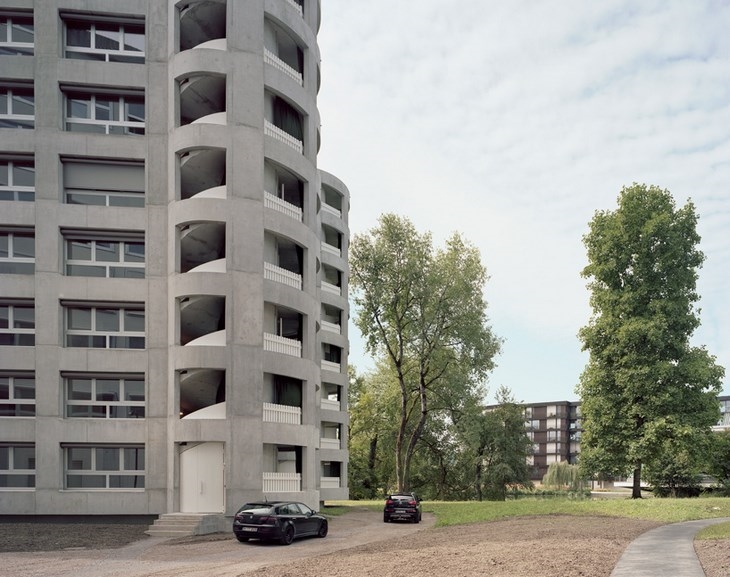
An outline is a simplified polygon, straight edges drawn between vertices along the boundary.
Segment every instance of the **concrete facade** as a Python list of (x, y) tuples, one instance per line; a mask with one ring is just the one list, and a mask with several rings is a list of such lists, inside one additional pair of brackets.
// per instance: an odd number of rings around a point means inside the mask
[(348, 189), (339, 179), (317, 168), (320, 118), (316, 105), (320, 59), (317, 43), (320, 4), (311, 0), (0, 0), (0, 18), (7, 35), (0, 38), (0, 95), (7, 103), (0, 117), (0, 307), (0, 514), (157, 514), (181, 511), (233, 514), (242, 502), (253, 499), (297, 499), (315, 508), (326, 499), (347, 498)]

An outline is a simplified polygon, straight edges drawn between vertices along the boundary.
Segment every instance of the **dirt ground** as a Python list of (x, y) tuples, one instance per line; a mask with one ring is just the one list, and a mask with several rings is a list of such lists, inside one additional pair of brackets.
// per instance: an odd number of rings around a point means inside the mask
[[(446, 575), (508, 577), (608, 577), (627, 544), (641, 533), (657, 525), (652, 522), (605, 517), (583, 517), (561, 516), (519, 518), (455, 527), (435, 528), (433, 516), (425, 514), (422, 524), (397, 523), (383, 524), (381, 514), (363, 510), (330, 519), (330, 533), (326, 539), (302, 539), (287, 547), (257, 542), (238, 543), (230, 533), (178, 539), (148, 538), (143, 532), (147, 525), (0, 523), (0, 576), (27, 577), (63, 576), (84, 577), (318, 577), (410, 576), (442, 577)], [(707, 577), (730, 576), (730, 540), (695, 542)]]

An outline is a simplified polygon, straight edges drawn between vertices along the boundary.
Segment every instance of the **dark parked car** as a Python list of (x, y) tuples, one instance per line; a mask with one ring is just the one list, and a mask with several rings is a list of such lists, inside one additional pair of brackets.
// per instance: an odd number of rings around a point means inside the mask
[(385, 523), (395, 520), (407, 520), (416, 523), (420, 523), (422, 513), (420, 500), (415, 493), (399, 493), (388, 496), (384, 508), (383, 515), (383, 519)]
[(238, 541), (243, 542), (254, 539), (276, 540), (285, 545), (290, 545), (295, 538), (307, 536), (316, 536), (324, 539), (328, 532), (328, 522), (326, 518), (302, 503), (296, 502), (255, 502), (246, 504), (237, 511), (233, 523), (233, 531)]

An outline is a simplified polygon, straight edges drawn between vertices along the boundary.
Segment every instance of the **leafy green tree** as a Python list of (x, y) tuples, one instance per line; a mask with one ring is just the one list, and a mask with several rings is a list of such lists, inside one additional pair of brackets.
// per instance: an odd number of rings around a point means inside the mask
[(579, 466), (565, 461), (551, 463), (548, 467), (547, 473), (543, 477), (542, 483), (546, 487), (556, 488), (560, 490), (567, 489), (571, 491), (581, 491), (584, 487), (584, 479), (580, 476)]
[(419, 234), (408, 219), (391, 214), (381, 216), (378, 226), (367, 233), (355, 236), (350, 248), (351, 287), (357, 311), (356, 323), (365, 338), (368, 351), (388, 363), (398, 384), (400, 395), (398, 427), (395, 437), (395, 465), (397, 490), (410, 489), (411, 462), (434, 406), (453, 405), (471, 396), (493, 367), (493, 359), (499, 349), (499, 342), (488, 327), (483, 291), (487, 276), (477, 249), (455, 234), (447, 240), (445, 248), (434, 251), (430, 234)]
[(590, 357), (577, 389), (581, 397), (584, 429), (581, 445), (581, 466), (584, 472), (622, 476), (633, 470), (633, 497), (640, 497), (640, 479), (643, 464), (655, 464), (669, 444), (687, 437), (687, 430), (705, 431), (719, 419), (717, 397), (725, 371), (704, 348), (691, 346), (689, 340), (699, 321), (694, 306), (699, 299), (696, 289), (697, 273), (705, 257), (698, 248), (697, 217), (692, 202), (678, 209), (670, 193), (657, 187), (635, 184), (620, 191), (617, 210), (596, 212), (583, 239), (589, 262), (581, 274), (590, 280), (592, 318), (578, 333)]
[(730, 429), (722, 432), (714, 434), (711, 439), (710, 448), (707, 454), (706, 472), (716, 478), (718, 483), (728, 497), (730, 494)]

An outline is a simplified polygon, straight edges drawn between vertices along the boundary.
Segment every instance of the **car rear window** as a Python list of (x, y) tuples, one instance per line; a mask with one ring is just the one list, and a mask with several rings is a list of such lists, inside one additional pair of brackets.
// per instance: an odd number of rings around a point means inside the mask
[(253, 514), (267, 514), (271, 512), (271, 507), (259, 504), (245, 504), (240, 510), (240, 512), (245, 512)]

